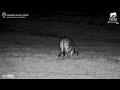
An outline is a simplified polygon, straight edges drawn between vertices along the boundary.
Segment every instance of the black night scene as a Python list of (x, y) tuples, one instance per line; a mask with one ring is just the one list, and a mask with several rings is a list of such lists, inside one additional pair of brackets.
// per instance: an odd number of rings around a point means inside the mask
[(9, 8), (7, 9), (0, 9), (1, 14), (0, 25), (0, 79), (59, 79), (100, 79), (120, 79), (120, 21), (120, 8), (105, 8), (99, 9), (101, 8), (96, 9), (92, 8), (62, 9), (50, 9), (52, 10), (37, 8)]

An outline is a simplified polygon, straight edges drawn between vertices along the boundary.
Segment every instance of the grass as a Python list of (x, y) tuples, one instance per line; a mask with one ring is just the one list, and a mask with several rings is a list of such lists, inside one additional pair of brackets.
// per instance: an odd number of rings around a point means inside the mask
[[(119, 51), (120, 53), (119, 42), (119, 33), (117, 32), (112, 33), (106, 32), (99, 32), (101, 28), (95, 26), (87, 25), (71, 24), (51, 23), (40, 23), (36, 22), (35, 24), (34, 22), (29, 25), (30, 24), (24, 24), (18, 27), (11, 27), (8, 29), (13, 29), (20, 28), (27, 31), (28, 32), (32, 30), (38, 31), (42, 28), (43, 31), (46, 32), (51, 33), (51, 31), (56, 33), (60, 32), (59, 35), (64, 35), (65, 33), (69, 36), (73, 36), (76, 44), (79, 50), (79, 56), (70, 58), (70, 57), (67, 58), (57, 57), (60, 52), (59, 51), (59, 39), (57, 38), (52, 37), (44, 35), (40, 33), (31, 35), (26, 33), (17, 33), (13, 31), (12, 33), (8, 32), (8, 34), (4, 33), (0, 34), (0, 77), (1, 79), (6, 78), (4, 79), (11, 77), (9, 78), (15, 79), (20, 78), (18, 79), (27, 78), (34, 78), (38, 79), (43, 78), (47, 79), (48, 78), (73, 78), (78, 79), (76, 78), (85, 79), (109, 79), (120, 78), (120, 56)], [(117, 42), (117, 44), (110, 43), (113, 42)], [(77, 35), (76, 36), (75, 38), (73, 34)], [(115, 37), (112, 36), (115, 33)], [(84, 30), (87, 29), (89, 30)]]
[[(24, 39), (20, 36), (16, 36), (8, 38), (11, 40), (6, 39), (4, 34), (4, 37), (3, 42), (1, 38), (1, 42), (0, 48), (1, 46), (0, 53), (0, 72), (1, 78), (9, 78), (9, 77), (6, 76), (10, 74), (12, 79), (14, 78), (15, 79), (19, 78), (20, 79), (24, 78), (28, 79), (32, 78), (33, 79), (37, 78), (35, 79), (45, 78), (43, 79), (52, 78), (60, 78), (65, 79), (65, 78), (69, 79), (71, 78), (78, 79), (76, 78), (85, 79), (100, 79), (105, 78), (103, 79), (116, 78), (120, 78), (120, 71), (119, 56), (113, 56), (115, 55), (111, 54), (112, 52), (115, 48), (110, 47), (109, 49), (103, 48), (103, 50), (100, 49), (100, 47), (95, 50), (95, 48), (89, 47), (87, 45), (87, 48), (83, 42), (82, 46), (79, 46), (79, 42), (77, 43), (80, 53), (78, 57), (75, 57), (75, 56), (71, 58), (70, 57), (66, 58), (63, 59), (62, 57), (58, 58), (57, 56), (59, 53), (59, 51), (58, 40), (54, 38), (49, 38), (45, 43), (46, 38), (40, 37), (32, 37), (28, 35)], [(13, 39), (14, 37), (19, 38), (19, 40), (17, 39)], [(107, 50), (109, 50), (109, 53), (107, 53)], [(104, 49), (104, 53), (103, 51)]]

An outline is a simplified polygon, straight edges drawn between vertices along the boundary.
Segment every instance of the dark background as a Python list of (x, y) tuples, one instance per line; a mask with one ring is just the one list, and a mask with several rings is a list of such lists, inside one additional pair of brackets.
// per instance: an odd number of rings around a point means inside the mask
[[(119, 11), (120, 13), (120, 8), (102, 8), (102, 3), (100, 8), (93, 7), (95, 8), (87, 7), (89, 8), (64, 8), (66, 9), (60, 8), (55, 8), (57, 7), (51, 8), (47, 7), (47, 9), (44, 9), (47, 5), (42, 8), (1, 8), (0, 11), (2, 15), (2, 12), (6, 12), (8, 14), (29, 14), (29, 16), (25, 18), (21, 19), (22, 18), (4, 18), (0, 15), (1, 16), (0, 25), (0, 77), (7, 74), (11, 74), (15, 71), (15, 77), (20, 76), (18, 75), (22, 73), (24, 79), (24, 76), (37, 77), (41, 71), (42, 69), (42, 76), (45, 70), (46, 73), (46, 70), (50, 72), (49, 76), (53, 75), (50, 73), (54, 71), (49, 71), (50, 69), (59, 65), (55, 63), (58, 63), (62, 65), (59, 67), (63, 67), (63, 65), (70, 67), (71, 70), (71, 64), (73, 68), (74, 61), (77, 63), (82, 63), (80, 64), (76, 64), (74, 69), (72, 70), (79, 69), (80, 69), (80, 74), (77, 73), (76, 76), (81, 75), (80, 78), (82, 75), (87, 76), (93, 76), (97, 77), (97, 73), (99, 74), (98, 77), (102, 78), (103, 76), (107, 77), (108, 75), (112, 75), (107, 78), (113, 78), (113, 75), (116, 77), (118, 76), (119, 78), (119, 66), (120, 58), (119, 60), (120, 52), (120, 25), (118, 24), (112, 23), (114, 24), (109, 24), (106, 22), (110, 19), (109, 18), (110, 13), (115, 12), (118, 14), (118, 22), (120, 16)], [(67, 59), (68, 62), (65, 61), (53, 63), (50, 62), (59, 61), (63, 60), (61, 59), (56, 57), (58, 56), (60, 52), (59, 43), (60, 42), (59, 38), (63, 38), (64, 37), (72, 37), (78, 49), (79, 53), (79, 57), (74, 60), (74, 58), (69, 60)], [(111, 65), (107, 64), (104, 61), (108, 61), (118, 64), (118, 67)], [(57, 66), (57, 70), (55, 67), (55, 77), (56, 76), (59, 70)], [(94, 61), (96, 60), (101, 61), (100, 62), (94, 63), (96, 62), (87, 62), (90, 61)], [(61, 70), (65, 70), (63, 69), (65, 68), (60, 69), (60, 76), (61, 74)], [(76, 60), (78, 60), (81, 62), (76, 62)], [(49, 66), (46, 67), (47, 62)], [(22, 1), (16, 1), (18, 3)], [(83, 3), (79, 3), (77, 4), (81, 4)], [(103, 59), (103, 64), (102, 62), (101, 62)], [(69, 63), (69, 61), (73, 61), (71, 62)], [(47, 74), (45, 74), (46, 78)], [(100, 71), (103, 70), (103, 72)], [(70, 75), (69, 72), (68, 75)], [(43, 61), (42, 63), (40, 62)], [(67, 77), (66, 75), (64, 76)], [(66, 69), (65, 72), (66, 73)]]
[[(95, 35), (99, 34), (101, 32), (104, 34), (104, 32), (108, 32), (104, 35), (101, 37), (99, 38), (106, 37), (106, 34), (109, 33), (109, 34), (113, 34), (112, 37), (116, 36), (116, 32), (118, 37), (119, 37), (120, 30), (119, 27), (119, 23), (118, 25), (114, 24), (109, 24), (106, 22), (110, 19), (109, 18), (110, 13), (115, 12), (116, 12), (118, 16), (117, 18), (119, 22), (119, 14), (120, 8), (93, 8), (89, 7), (85, 8), (75, 8), (71, 7), (73, 8), (57, 8), (51, 9), (47, 8), (11, 8), (5, 9), (7, 8), (2, 8), (0, 9), (1, 13), (4, 12), (5, 12), (8, 14), (29, 14), (29, 16), (24, 19), (14, 18), (2, 18), (0, 21), (0, 33), (7, 32), (7, 33), (12, 32), (18, 32), (29, 33), (29, 34), (33, 33), (37, 35), (46, 34), (52, 34), (61, 36), (70, 36), (68, 35), (67, 34), (67, 32), (72, 34), (74, 34), (72, 33), (76, 31), (78, 35), (84, 34), (87, 32), (92, 33)], [(72, 28), (76, 28), (76, 27), (80, 29), (69, 30)], [(63, 25), (61, 26), (61, 30), (57, 30), (60, 29), (59, 27), (56, 27), (60, 25)], [(62, 29), (62, 28), (66, 28), (67, 26), (67, 29)], [(73, 35), (74, 37), (76, 34)], [(95, 34), (93, 33), (94, 31), (95, 33)], [(73, 36), (71, 34), (71, 37)], [(85, 26), (85, 30), (84, 28)], [(115, 31), (115, 35), (114, 33)], [(109, 38), (109, 35), (108, 36)]]

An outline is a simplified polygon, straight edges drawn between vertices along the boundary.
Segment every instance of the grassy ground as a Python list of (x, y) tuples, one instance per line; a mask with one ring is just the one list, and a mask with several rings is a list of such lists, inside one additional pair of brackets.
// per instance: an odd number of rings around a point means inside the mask
[(63, 79), (67, 78), (94, 79), (103, 79), (101, 78), (107, 79), (111, 78), (112, 79), (116, 78), (120, 78), (120, 58), (119, 53), (118, 53), (120, 49), (112, 46), (108, 43), (103, 43), (93, 42), (92, 44), (88, 41), (84, 41), (84, 39), (75, 43), (77, 44), (80, 53), (78, 57), (66, 58), (63, 59), (62, 57), (58, 58), (59, 50), (59, 40), (55, 38), (47, 38), (35, 36), (26, 35), (26, 37), (25, 37), (21, 35), (12, 34), (6, 35), (7, 34), (2, 34), (0, 40), (1, 41), (0, 48), (0, 73), (1, 79), (4, 78), (9, 78), (7, 77), (13, 78), (17, 79), (17, 78), (21, 79), (30, 78), (35, 79), (46, 78), (44, 79), (53, 78), (63, 78)]
[[(12, 33), (8, 32), (7, 35), (5, 31), (5, 33), (0, 34), (0, 78), (16, 78), (14, 79), (21, 78), (81, 78), (87, 78), (100, 79), (105, 78), (107, 79), (120, 78), (120, 47), (119, 49), (120, 43), (119, 32), (115, 32), (115, 30), (107, 30), (106, 26), (104, 32), (101, 32), (103, 28), (93, 25), (87, 25), (86, 27), (85, 23), (74, 24), (72, 23), (61, 23), (55, 22), (57, 23), (47, 22), (49, 23), (43, 22), (39, 22), (40, 20), (33, 21), (33, 19), (31, 22), (27, 21), (23, 23), (14, 24), (9, 26), (9, 30), (22, 30), (26, 32), (24, 33)], [(59, 58), (57, 57), (60, 52), (59, 49), (59, 40), (58, 38), (42, 36), (39, 33), (35, 34), (24, 34), (27, 32), (29, 33), (34, 32), (38, 32), (41, 31), (45, 33), (56, 33), (60, 35), (67, 35), (71, 37), (73, 37), (78, 48), (80, 53), (78, 57), (66, 58), (63, 59), (62, 57)], [(9, 75), (9, 77), (6, 76)], [(2, 28), (5, 29), (7, 28)]]

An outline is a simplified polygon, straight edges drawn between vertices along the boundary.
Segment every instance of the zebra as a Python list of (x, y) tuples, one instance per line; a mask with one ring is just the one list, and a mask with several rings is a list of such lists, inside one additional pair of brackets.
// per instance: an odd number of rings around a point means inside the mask
[(78, 56), (79, 53), (77, 48), (73, 40), (72, 39), (64, 38), (60, 41), (60, 48), (61, 52), (60, 53), (58, 56), (59, 58), (63, 53), (63, 57), (68, 57), (70, 54), (71, 57), (76, 54)]

